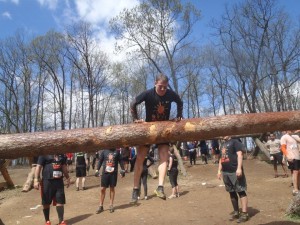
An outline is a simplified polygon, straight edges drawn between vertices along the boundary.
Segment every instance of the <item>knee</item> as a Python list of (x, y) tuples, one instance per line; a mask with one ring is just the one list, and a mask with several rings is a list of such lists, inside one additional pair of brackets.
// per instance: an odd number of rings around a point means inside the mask
[(237, 199), (238, 197), (236, 192), (230, 192), (230, 198), (233, 199)]
[(246, 192), (244, 191), (240, 192), (238, 192), (239, 197), (242, 198), (247, 196)]

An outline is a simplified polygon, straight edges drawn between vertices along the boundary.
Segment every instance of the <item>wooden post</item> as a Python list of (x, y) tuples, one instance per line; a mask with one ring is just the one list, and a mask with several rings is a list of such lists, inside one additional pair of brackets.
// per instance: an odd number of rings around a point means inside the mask
[(0, 164), (0, 171), (3, 177), (6, 182), (8, 188), (12, 188), (14, 187), (14, 183), (13, 183), (12, 179), (11, 179), (6, 167), (10, 161), (11, 160), (2, 160), (2, 162)]
[(33, 186), (34, 177), (35, 173), (36, 165), (35, 163), (34, 165), (32, 165), (31, 171), (29, 173), (26, 181), (23, 186), (22, 192), (27, 192), (31, 190)]

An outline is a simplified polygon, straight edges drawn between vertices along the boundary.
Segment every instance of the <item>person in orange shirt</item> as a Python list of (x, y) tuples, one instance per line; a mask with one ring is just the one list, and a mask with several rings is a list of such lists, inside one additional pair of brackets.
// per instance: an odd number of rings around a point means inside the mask
[(290, 131), (286, 131), (284, 135), (282, 136), (280, 141), (281, 145), (281, 149), (283, 153), (286, 157), (289, 165), (288, 168), (292, 170), (293, 192), (292, 190), (293, 195), (297, 195), (299, 193), (300, 179), (299, 177), (300, 173), (299, 174), (300, 166), (300, 155), (299, 150), (298, 143), (300, 143), (300, 137), (297, 135), (292, 135), (293, 132), (289, 130)]

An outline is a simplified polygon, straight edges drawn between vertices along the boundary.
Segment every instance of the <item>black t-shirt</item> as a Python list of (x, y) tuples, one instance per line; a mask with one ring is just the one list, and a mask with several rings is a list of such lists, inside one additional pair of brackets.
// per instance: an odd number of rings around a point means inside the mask
[(164, 121), (169, 120), (171, 108), (171, 103), (173, 102), (177, 103), (177, 118), (182, 116), (183, 107), (183, 103), (178, 94), (173, 91), (169, 89), (167, 89), (166, 93), (164, 96), (160, 96), (156, 93), (155, 88), (152, 88), (142, 93), (138, 96), (135, 99), (131, 104), (131, 109), (132, 115), (134, 120), (138, 119), (136, 106), (141, 103), (145, 101), (146, 115), (146, 122), (157, 121)]
[(81, 152), (77, 153), (76, 154), (76, 167), (84, 167), (86, 166), (85, 153)]
[(121, 151), (122, 158), (125, 158), (126, 159), (130, 157), (130, 151), (129, 147), (124, 147), (126, 148), (122, 148)]
[(178, 166), (178, 162), (177, 157), (173, 154), (169, 156), (172, 157), (173, 161), (172, 163), (171, 170), (175, 170), (179, 168), (177, 168)]
[(213, 139), (211, 142), (211, 145), (214, 150), (219, 150), (219, 143), (217, 139)]
[(237, 152), (239, 151), (243, 151), (244, 149), (244, 147), (242, 143), (236, 139), (230, 139), (223, 144), (221, 148), (221, 155), (222, 171), (227, 172), (236, 172), (238, 163), (237, 158)]
[(46, 155), (44, 156), (39, 156), (37, 162), (37, 164), (42, 166), (43, 167), (42, 174), (42, 178), (45, 179), (59, 179), (63, 178), (63, 173), (62, 166), (65, 165), (66, 165), (66, 157), (63, 155)]
[(124, 170), (124, 167), (123, 162), (121, 157), (120, 152), (113, 149), (109, 149), (111, 150), (105, 150), (101, 152), (99, 162), (97, 169), (98, 170), (99, 170), (103, 163), (103, 173), (110, 173), (117, 172), (118, 170), (118, 162), (120, 165), (122, 170)]

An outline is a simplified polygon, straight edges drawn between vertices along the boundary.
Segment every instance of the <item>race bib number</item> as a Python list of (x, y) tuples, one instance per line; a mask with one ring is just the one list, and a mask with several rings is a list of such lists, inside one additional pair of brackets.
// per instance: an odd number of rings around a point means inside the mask
[(298, 150), (298, 148), (297, 144), (292, 144), (291, 147), (292, 150)]
[(105, 171), (109, 173), (115, 172), (114, 171), (114, 167), (110, 166), (106, 166), (106, 167)]
[(62, 177), (62, 172), (60, 171), (53, 171), (53, 177), (54, 179), (58, 179)]

